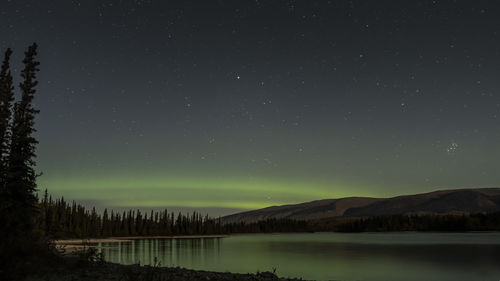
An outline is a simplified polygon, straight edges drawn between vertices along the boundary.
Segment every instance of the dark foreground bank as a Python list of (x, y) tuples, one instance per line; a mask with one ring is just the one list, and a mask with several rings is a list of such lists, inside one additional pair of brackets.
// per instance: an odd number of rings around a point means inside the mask
[(297, 281), (303, 279), (295, 279), (281, 278), (270, 272), (264, 272), (253, 274), (241, 274), (225, 272), (216, 272), (192, 270), (178, 267), (145, 266), (135, 265), (123, 265), (105, 262), (87, 263), (82, 264), (81, 260), (74, 258), (64, 258), (56, 265), (31, 273), (23, 279), (27, 281), (126, 281), (203, 281), (215, 280), (228, 281)]

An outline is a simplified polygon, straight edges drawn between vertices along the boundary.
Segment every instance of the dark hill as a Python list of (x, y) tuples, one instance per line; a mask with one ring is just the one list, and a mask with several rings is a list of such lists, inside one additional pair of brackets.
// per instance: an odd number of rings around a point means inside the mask
[(274, 218), (286, 218), (300, 220), (320, 219), (338, 217), (362, 217), (388, 215), (423, 214), (464, 213), (495, 212), (500, 211), (500, 188), (481, 188), (475, 189), (442, 190), (433, 192), (413, 195), (400, 196), (389, 198), (351, 197), (336, 199), (326, 199), (291, 205), (275, 206), (230, 215), (222, 218), (225, 223), (240, 222), (252, 222)]

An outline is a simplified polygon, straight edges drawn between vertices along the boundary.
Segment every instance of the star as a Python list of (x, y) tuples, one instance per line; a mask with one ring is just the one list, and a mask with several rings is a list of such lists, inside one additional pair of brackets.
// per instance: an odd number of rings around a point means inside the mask
[(456, 154), (454, 153), (458, 150), (459, 146), (458, 143), (454, 142), (450, 142), (452, 143), (446, 148), (446, 152), (451, 155)]

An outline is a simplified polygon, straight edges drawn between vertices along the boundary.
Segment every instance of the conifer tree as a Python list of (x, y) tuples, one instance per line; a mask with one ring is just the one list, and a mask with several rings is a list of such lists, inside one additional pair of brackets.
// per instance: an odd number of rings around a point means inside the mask
[(7, 158), (9, 147), (10, 133), (9, 135), (12, 102), (14, 101), (14, 95), (13, 91), (14, 89), (12, 76), (10, 70), (10, 57), (13, 51), (9, 48), (5, 53), (4, 59), (0, 71), (0, 183), (2, 187), (5, 183), (7, 164)]
[(36, 80), (39, 62), (34, 59), (37, 54), (37, 46), (35, 42), (28, 49), (23, 60), (24, 68), (21, 72), (23, 80), (20, 85), (22, 95), (20, 100), (14, 106), (14, 112), (11, 133), (11, 138), (6, 179), (6, 189), (12, 201), (10, 208), (12, 213), (9, 228), (12, 235), (17, 238), (31, 237), (33, 230), (33, 219), (35, 212), (37, 199), (35, 195), (36, 187), (36, 173), (34, 168), (35, 164), (34, 158), (36, 157), (35, 150), (37, 142), (33, 135), (35, 133), (34, 122), (35, 116), (39, 111), (33, 107), (33, 101), (35, 92), (35, 88), (38, 83)]
[[(9, 233), (10, 219), (11, 221), (10, 213), (12, 202), (10, 194), (6, 188), (7, 165), (7, 156), (9, 151), (10, 135), (11, 108), (13, 100), (13, 85), (9, 62), (12, 51), (8, 49), (6, 50), (0, 73), (0, 233), (6, 233), (7, 235), (0, 240), (0, 254), (8, 255), (7, 251), (10, 247), (13, 236)], [(0, 257), (0, 263), (5, 264), (4, 260)]]

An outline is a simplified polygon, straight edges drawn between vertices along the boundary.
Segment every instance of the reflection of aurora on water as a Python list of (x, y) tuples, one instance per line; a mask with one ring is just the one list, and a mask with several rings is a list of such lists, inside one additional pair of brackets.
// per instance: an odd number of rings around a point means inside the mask
[(117, 263), (128, 264), (155, 265), (156, 260), (162, 266), (181, 266), (191, 268), (195, 268), (201, 265), (205, 264), (205, 260), (213, 258), (214, 255), (219, 255), (220, 251), (221, 238), (190, 238), (188, 239), (142, 239), (113, 243), (98, 243), (98, 248), (103, 254), (106, 260)]
[(421, 281), (423, 275), (427, 281), (464, 281), (477, 280), (478, 275), (484, 280), (493, 280), (500, 275), (500, 269), (497, 262), (500, 258), (500, 233), (360, 233), (356, 234), (338, 233), (314, 233), (312, 234), (271, 234), (237, 235), (220, 238), (173, 239), (147, 239), (116, 243), (102, 243), (102, 252), (106, 260), (124, 264), (155, 265), (155, 259), (163, 266), (177, 266), (193, 269), (223, 272), (246, 273), (254, 273), (258, 271), (271, 271), (276, 267), (278, 276), (301, 277), (307, 280), (326, 280)]

